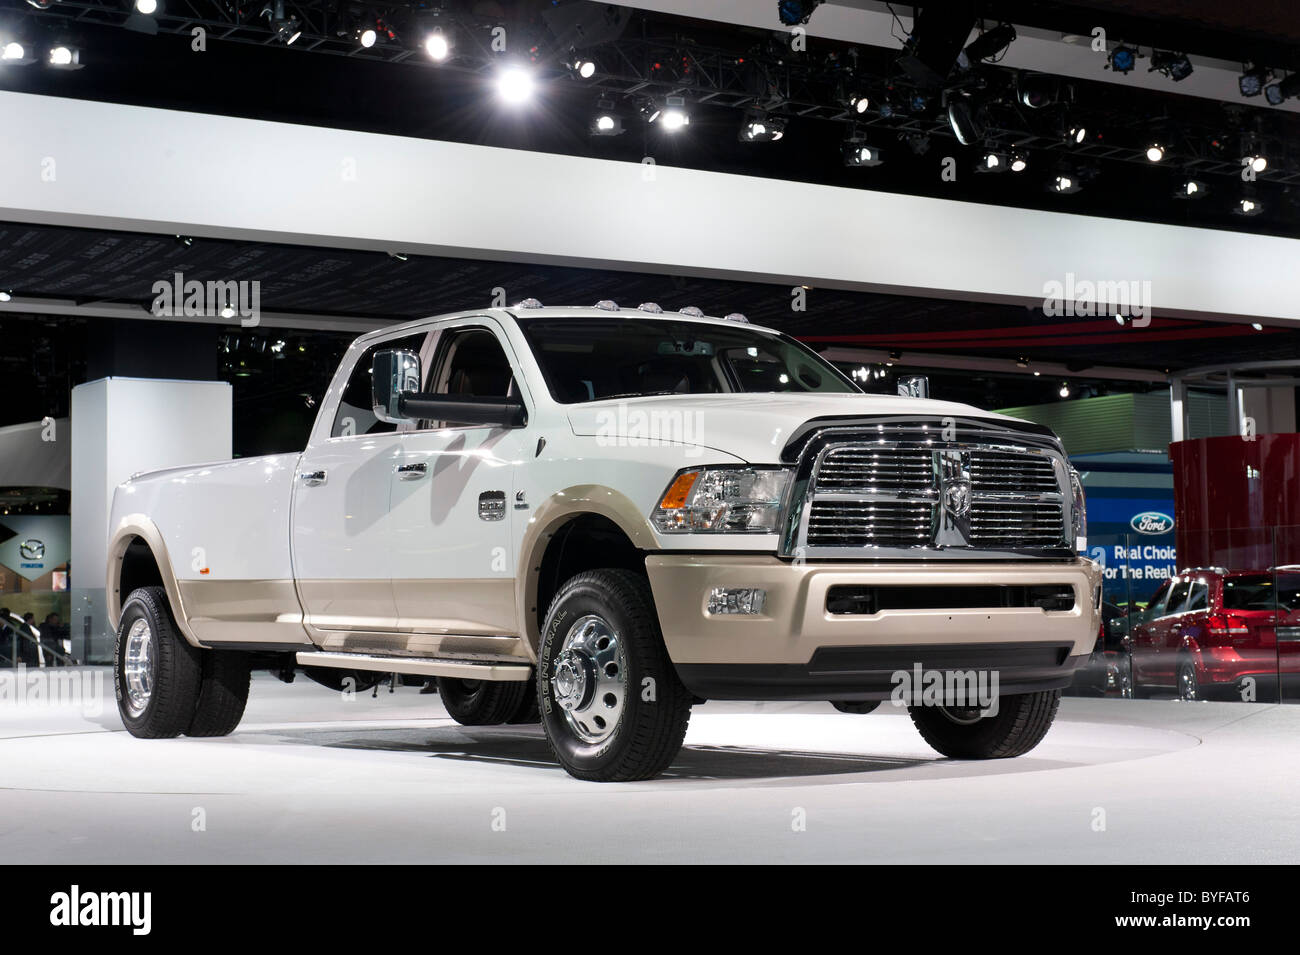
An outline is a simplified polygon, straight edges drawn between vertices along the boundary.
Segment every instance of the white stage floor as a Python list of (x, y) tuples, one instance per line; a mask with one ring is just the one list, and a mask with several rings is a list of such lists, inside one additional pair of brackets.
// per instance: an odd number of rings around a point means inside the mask
[(552, 760), (539, 727), (462, 728), (447, 718), (437, 698), (408, 687), (350, 701), (301, 677), (291, 686), (257, 673), (243, 725), (228, 739), (144, 741), (126, 735), (116, 714), (110, 673), (103, 678), (102, 708), (0, 698), (0, 863), (497, 862), (1040, 862), (1085, 863), (1300, 862), (1300, 706), (1066, 699), (1053, 730), (1035, 752), (1015, 760), (960, 762), (940, 758), (923, 743), (905, 714), (887, 705), (867, 716), (841, 715), (826, 704), (709, 704), (695, 708), (684, 751), (664, 778), (636, 784), (591, 784), (571, 779)]

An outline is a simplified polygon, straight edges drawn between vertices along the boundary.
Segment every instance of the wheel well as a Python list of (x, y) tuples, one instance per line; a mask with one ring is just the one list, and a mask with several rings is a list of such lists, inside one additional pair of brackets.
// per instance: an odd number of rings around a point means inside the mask
[(573, 518), (556, 530), (548, 543), (539, 567), (536, 607), (537, 623), (540, 631), (552, 599), (566, 580), (584, 571), (603, 568), (617, 568), (645, 574), (644, 555), (613, 520), (594, 514), (585, 514)]
[(128, 544), (123, 554), (118, 581), (119, 600), (124, 603), (132, 591), (140, 587), (151, 586), (165, 586), (160, 569), (153, 553), (146, 541), (140, 537), (135, 537)]

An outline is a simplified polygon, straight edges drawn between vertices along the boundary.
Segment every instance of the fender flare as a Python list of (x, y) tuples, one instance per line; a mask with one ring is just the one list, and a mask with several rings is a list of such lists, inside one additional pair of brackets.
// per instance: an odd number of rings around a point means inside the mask
[(137, 513), (123, 516), (110, 535), (105, 588), (108, 620), (113, 631), (118, 629), (124, 596), (120, 591), (122, 567), (126, 552), (132, 541), (137, 538), (143, 540), (150, 550), (162, 578), (163, 585), (177, 626), (187, 642), (196, 647), (203, 647), (190, 627), (173, 566), (163, 536), (155, 524), (147, 515)]
[(534, 660), (540, 641), (540, 633), (535, 606), (537, 598), (542, 557), (557, 529), (577, 517), (593, 514), (606, 518), (618, 527), (638, 549), (645, 551), (660, 550), (659, 544), (648, 519), (631, 499), (615, 489), (606, 486), (590, 484), (568, 487), (551, 495), (537, 507), (521, 540), (516, 571), (516, 610), (521, 632)]

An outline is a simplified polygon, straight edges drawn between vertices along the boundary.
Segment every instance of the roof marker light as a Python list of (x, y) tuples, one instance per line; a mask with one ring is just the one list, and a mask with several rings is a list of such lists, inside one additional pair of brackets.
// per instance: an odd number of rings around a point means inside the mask
[(656, 303), (652, 302), (646, 302), (638, 306), (639, 310), (652, 314), (663, 314), (663, 308)]
[(599, 309), (610, 311), (617, 311), (619, 307), (616, 302), (609, 300), (601, 300), (596, 303), (595, 307)]
[(699, 308), (695, 306), (687, 306), (680, 309), (678, 314), (686, 315), (691, 317), (700, 318), (704, 317), (704, 312)]
[(750, 322), (744, 314), (737, 312), (733, 312), (725, 315), (725, 320), (735, 322), (748, 324)]
[(541, 302), (535, 298), (530, 297), (522, 300), (516, 304), (515, 308), (528, 309), (535, 309), (543, 307)]

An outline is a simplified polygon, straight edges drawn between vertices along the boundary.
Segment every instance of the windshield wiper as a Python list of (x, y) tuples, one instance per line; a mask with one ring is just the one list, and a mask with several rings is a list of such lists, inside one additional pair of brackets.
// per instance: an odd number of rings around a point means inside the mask
[(608, 395), (598, 397), (590, 400), (599, 401), (626, 398), (675, 395), (682, 394), (691, 394), (688, 392), (666, 391), (656, 391), (652, 392), (631, 392)]

